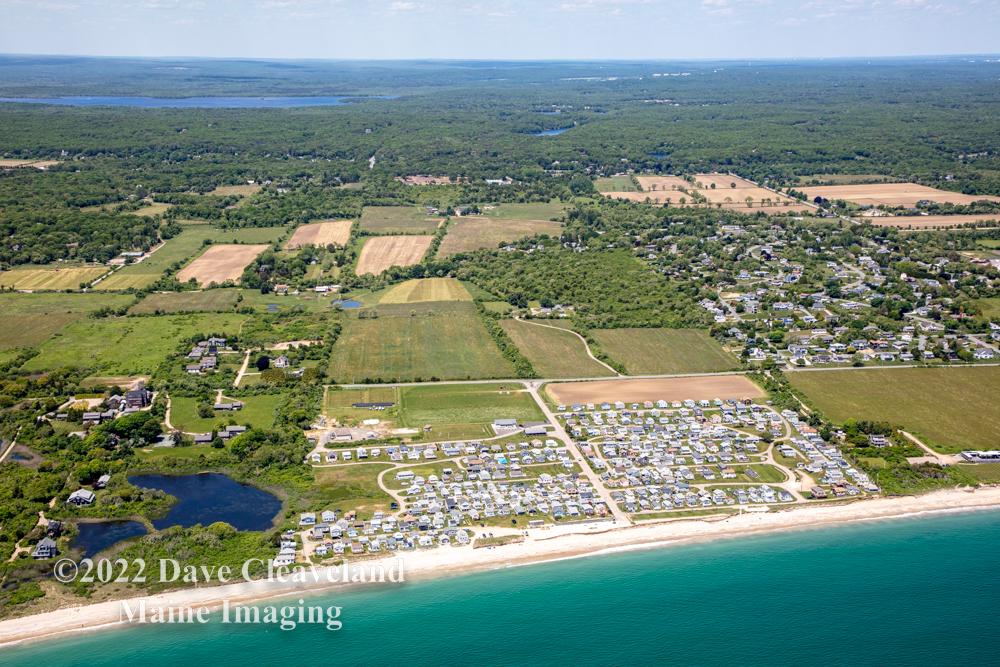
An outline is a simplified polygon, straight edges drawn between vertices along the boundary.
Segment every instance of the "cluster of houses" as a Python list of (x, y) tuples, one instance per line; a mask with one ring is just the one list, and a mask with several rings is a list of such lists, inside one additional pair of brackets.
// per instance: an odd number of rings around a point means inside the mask
[[(135, 389), (127, 391), (124, 395), (114, 395), (103, 401), (99, 409), (85, 411), (81, 417), (84, 426), (96, 425), (144, 410), (151, 405), (153, 398), (153, 393), (143, 385)], [(62, 412), (55, 412), (46, 416), (60, 420), (65, 420), (69, 417), (68, 413)]]
[(218, 352), (227, 349), (227, 338), (212, 337), (207, 340), (200, 341), (192, 347), (186, 358), (191, 361), (185, 367), (185, 371), (190, 374), (199, 375), (215, 371), (218, 366)]
[(248, 430), (248, 426), (238, 425), (229, 425), (213, 434), (212, 432), (202, 433), (197, 433), (193, 434), (193, 439), (195, 444), (206, 444), (210, 443), (217, 437), (224, 441), (228, 440), (244, 433)]
[(63, 524), (57, 520), (48, 520), (46, 527), (46, 533), (44, 537), (37, 542), (32, 552), (32, 557), (37, 560), (47, 559), (56, 557), (59, 553), (56, 541), (62, 533)]
[[(864, 492), (873, 493), (879, 492), (879, 488), (865, 472), (852, 464), (837, 445), (825, 441), (815, 428), (799, 420), (798, 415), (792, 411), (783, 411), (782, 416), (790, 424), (797, 435), (777, 446), (779, 453), (788, 459), (799, 459), (796, 465), (815, 480), (818, 475), (818, 483), (829, 487), (831, 495), (839, 497), (860, 495)], [(827, 493), (817, 493), (813, 488), (813, 497), (826, 498)]]

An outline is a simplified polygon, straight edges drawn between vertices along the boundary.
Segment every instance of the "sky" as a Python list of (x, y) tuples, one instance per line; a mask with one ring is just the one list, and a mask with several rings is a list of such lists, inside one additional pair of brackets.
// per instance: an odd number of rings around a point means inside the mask
[(1000, 52), (1000, 0), (0, 0), (0, 53), (71, 54), (83, 55), (359, 59), (672, 59), (793, 58), (967, 54)]

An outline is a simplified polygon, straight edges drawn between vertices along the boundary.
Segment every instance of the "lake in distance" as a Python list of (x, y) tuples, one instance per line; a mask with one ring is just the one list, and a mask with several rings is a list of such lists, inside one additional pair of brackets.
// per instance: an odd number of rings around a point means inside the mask
[(1000, 511), (916, 517), (585, 558), (349, 592), (319, 594), (305, 603), (342, 606), (343, 629), (335, 632), (311, 625), (284, 632), (272, 626), (202, 625), (135, 627), (75, 636), (6, 650), (0, 658), (5, 667), (142, 664), (146, 667), (186, 664), (236, 664), (247, 659), (258, 665), (329, 663), (339, 665), (696, 665), (701, 666), (998, 664), (991, 626), (1000, 613), (1000, 582), (994, 574), (1000, 562)]

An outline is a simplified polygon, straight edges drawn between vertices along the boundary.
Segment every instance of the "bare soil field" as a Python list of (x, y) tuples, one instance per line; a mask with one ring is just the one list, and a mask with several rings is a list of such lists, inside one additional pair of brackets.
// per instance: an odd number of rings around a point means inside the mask
[(631, 402), (654, 401), (658, 400), (677, 401), (689, 399), (696, 400), (759, 398), (765, 395), (762, 390), (743, 375), (735, 375), (650, 379), (632, 379), (555, 383), (546, 385), (545, 390), (552, 399), (562, 405), (582, 404), (618, 401)]
[(221, 185), (206, 194), (216, 196), (239, 196), (241, 197), (253, 195), (261, 191), (263, 186), (256, 184), (242, 184), (238, 185)]
[(912, 183), (887, 183), (875, 184), (809, 187), (801, 189), (809, 198), (822, 197), (829, 200), (844, 200), (860, 205), (913, 207), (920, 201), (926, 200), (941, 203), (950, 203), (960, 205), (966, 205), (983, 200), (1000, 202), (1000, 197), (979, 195), (969, 195), (941, 190)]
[(680, 176), (667, 176), (636, 176), (636, 180), (639, 184), (642, 190), (648, 192), (677, 190), (680, 188), (691, 189), (693, 185)]
[(358, 275), (371, 274), (379, 275), (392, 266), (409, 266), (419, 263), (430, 247), (433, 237), (428, 235), (420, 236), (386, 236), (369, 238), (365, 243), (358, 259), (356, 271)]
[(479, 216), (465, 216), (453, 219), (439, 248), (438, 256), (442, 257), (483, 248), (496, 248), (501, 242), (509, 242), (539, 234), (558, 235), (562, 224), (554, 221), (502, 219)]
[(349, 242), (352, 220), (325, 220), (303, 225), (297, 228), (285, 246), (286, 249), (295, 249), (307, 246), (326, 246), (331, 244), (343, 246)]
[(874, 225), (879, 226), (901, 228), (946, 228), (971, 223), (994, 221), (1000, 221), (1000, 214), (983, 214), (979, 215), (939, 215), (917, 216), (883, 216), (865, 217), (864, 219)]
[(455, 183), (451, 177), (445, 176), (417, 175), (397, 177), (396, 180), (408, 185), (447, 185)]
[(267, 249), (268, 245), (246, 244), (218, 244), (211, 247), (180, 271), (177, 276), (179, 281), (185, 282), (193, 278), (201, 285), (220, 284), (228, 280), (238, 281), (244, 269), (262, 252)]
[(0, 159), (0, 169), (8, 169), (29, 167), (44, 170), (61, 162), (54, 160), (13, 159), (12, 159)]

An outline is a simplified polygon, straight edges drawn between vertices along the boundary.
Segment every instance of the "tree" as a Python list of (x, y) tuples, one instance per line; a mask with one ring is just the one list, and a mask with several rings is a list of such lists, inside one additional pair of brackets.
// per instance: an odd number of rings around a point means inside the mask
[(262, 355), (257, 359), (255, 364), (257, 369), (262, 372), (266, 370), (270, 367), (270, 358), (266, 355)]

